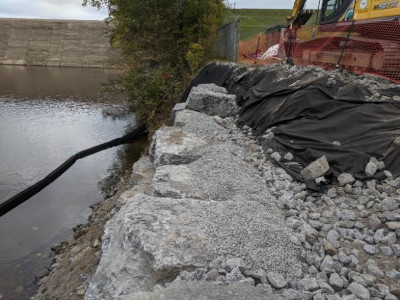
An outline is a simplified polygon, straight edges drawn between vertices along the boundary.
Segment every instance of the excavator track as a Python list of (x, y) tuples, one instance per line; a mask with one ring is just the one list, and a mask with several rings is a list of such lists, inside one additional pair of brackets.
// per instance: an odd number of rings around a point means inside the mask
[[(387, 40), (382, 40), (359, 36), (353, 36), (348, 42), (345, 47), (346, 39), (345, 37), (324, 37), (298, 43), (293, 47), (292, 58), (295, 63), (301, 65), (305, 65), (309, 64), (316, 65), (326, 68), (331, 69), (336, 67), (340, 60), (340, 68), (347, 69), (355, 73), (362, 73), (366, 72), (381, 75), (399, 81), (400, 79), (400, 42)], [(345, 46), (344, 50), (342, 56), (342, 50)]]
[(386, 42), (381, 42), (382, 50), (375, 53), (372, 59), (372, 68), (377, 71), (390, 72), (400, 71), (400, 50), (399, 46), (392, 43)]

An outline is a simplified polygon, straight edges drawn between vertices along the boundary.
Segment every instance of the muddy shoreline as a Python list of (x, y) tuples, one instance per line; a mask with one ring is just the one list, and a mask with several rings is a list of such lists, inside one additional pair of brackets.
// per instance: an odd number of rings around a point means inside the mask
[[(108, 220), (113, 216), (120, 195), (129, 188), (133, 162), (134, 163), (142, 156), (136, 154), (136, 149), (128, 149), (135, 145), (140, 145), (139, 148), (144, 152), (148, 143), (147, 137), (144, 137), (130, 145), (125, 145), (126, 148), (118, 150), (118, 161), (114, 163), (106, 173), (103, 178), (98, 181), (98, 186), (104, 196), (103, 200), (90, 206), (92, 211), (88, 218), (86, 223), (77, 225), (72, 228), (73, 232), (67, 240), (54, 244), (51, 248), (53, 258), (50, 268), (45, 276), (38, 280), (36, 294), (30, 298), (34, 300), (55, 299), (83, 299), (88, 282), (86, 281), (95, 271), (101, 256), (102, 237), (104, 233), (104, 228)], [(110, 110), (108, 116), (112, 118), (120, 117), (123, 114), (128, 113), (128, 109), (125, 106), (125, 110)]]
[[(2, 171), (0, 197), (4, 200), (16, 194), (26, 187), (40, 180), (72, 154), (82, 150), (126, 134), (135, 126), (135, 116), (130, 108), (124, 92), (116, 85), (121, 74), (112, 70), (94, 70), (67, 68), (58, 68), (11, 66), (0, 66), (0, 77), (5, 79), (0, 85), (0, 93), (2, 141), (0, 149), (2, 154), (1, 167)], [(0, 274), (0, 299), (30, 299), (36, 292), (36, 286), (41, 277), (47, 274), (54, 255), (50, 249), (53, 244), (65, 241), (72, 235), (73, 226), (87, 222), (92, 211), (89, 206), (110, 197), (115, 191), (109, 187), (114, 187), (123, 175), (120, 170), (129, 169), (140, 156), (143, 147), (141, 142), (104, 151), (79, 162), (54, 183), (25, 203), (2, 218), (0, 223), (2, 244), (0, 258), (2, 267)]]
[(110, 177), (118, 178), (117, 182), (108, 187), (107, 196), (103, 201), (91, 206), (92, 212), (88, 219), (88, 223), (78, 225), (73, 228), (73, 233), (68, 240), (57, 244), (53, 245), (52, 249), (54, 257), (48, 274), (41, 279), (38, 283), (38, 289), (36, 295), (30, 299), (36, 300), (53, 299), (83, 299), (86, 286), (86, 281), (94, 272), (101, 256), (101, 240), (104, 233), (104, 228), (106, 223), (109, 219), (120, 195), (128, 188), (130, 175), (130, 170), (125, 170), (122, 174), (119, 172)]

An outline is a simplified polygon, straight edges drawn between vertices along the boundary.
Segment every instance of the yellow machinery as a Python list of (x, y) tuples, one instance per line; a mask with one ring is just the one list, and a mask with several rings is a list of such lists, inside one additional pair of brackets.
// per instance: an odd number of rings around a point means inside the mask
[[(364, 20), (382, 18), (396, 17), (400, 16), (400, 0), (322, 0), (321, 13), (319, 23), (324, 24), (339, 22), (350, 20)], [(304, 10), (306, 0), (295, 0), (295, 1), (291, 16), (287, 18), (289, 24), (297, 23), (299, 25), (303, 25), (306, 23), (299, 24), (299, 20), (300, 16), (311, 13), (309, 10)]]
[[(400, 80), (400, 0), (321, 0), (321, 6), (318, 11), (304, 10), (306, 0), (296, 0), (291, 16), (287, 17), (288, 25), (285, 36), (284, 48), (286, 56), (290, 58), (297, 64), (313, 64), (325, 67), (337, 67), (346, 68), (358, 73), (368, 72), (385, 76), (395, 80)], [(314, 13), (318, 13), (313, 24), (308, 24), (311, 17)]]

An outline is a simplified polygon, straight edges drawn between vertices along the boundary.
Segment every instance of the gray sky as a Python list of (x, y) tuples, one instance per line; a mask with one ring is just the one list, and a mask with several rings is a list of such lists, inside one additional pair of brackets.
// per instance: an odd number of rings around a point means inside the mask
[[(292, 9), (294, 4), (294, 0), (230, 0), (228, 1), (232, 4), (236, 2), (236, 8), (273, 8)], [(307, 7), (314, 8), (318, 7), (318, 0), (307, 0)]]
[(98, 20), (102, 20), (107, 16), (107, 12), (104, 10), (99, 11), (95, 8), (91, 7), (82, 7), (82, 0), (0, 0), (0, 17), (5, 18), (34, 18), (57, 19), (77, 19)]
[[(97, 11), (97, 9), (90, 7), (81, 7), (82, 0), (0, 0), (0, 17), (5, 18), (35, 18), (58, 19), (93, 19), (102, 20), (107, 16), (107, 12), (105, 10)], [(236, 2), (236, 8), (277, 8), (292, 9), (294, 0), (230, 0), (231, 5)], [(308, 6), (311, 7), (316, 6), (319, 0), (308, 0)]]

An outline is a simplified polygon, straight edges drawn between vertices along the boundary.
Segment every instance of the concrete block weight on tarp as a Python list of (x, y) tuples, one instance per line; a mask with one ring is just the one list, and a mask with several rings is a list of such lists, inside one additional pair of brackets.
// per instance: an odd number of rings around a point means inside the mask
[(329, 164), (325, 155), (324, 155), (310, 164), (305, 168), (301, 171), (301, 174), (305, 180), (312, 180), (317, 178), (321, 176), (326, 173), (329, 169)]

